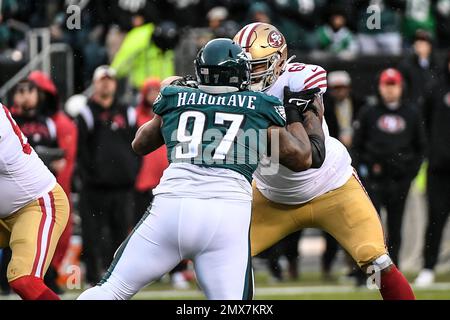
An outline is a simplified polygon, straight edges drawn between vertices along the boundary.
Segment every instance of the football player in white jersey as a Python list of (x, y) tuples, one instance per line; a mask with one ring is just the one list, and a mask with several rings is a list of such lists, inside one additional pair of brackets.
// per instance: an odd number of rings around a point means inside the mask
[(11, 287), (23, 300), (59, 300), (59, 297), (44, 284), (43, 279), (53, 257), (57, 243), (68, 222), (69, 214), (69, 203), (66, 195), (54, 177), (28, 143), (27, 139), (22, 133), (7, 108), (0, 104), (0, 248), (10, 247), (12, 251), (12, 257), (8, 266), (7, 277)]
[[(371, 277), (379, 280), (377, 284), (383, 299), (414, 299), (414, 295), (410, 286), (406, 279), (393, 263), (389, 256), (386, 246), (382, 226), (377, 213), (351, 165), (352, 160), (345, 147), (337, 140), (330, 137), (326, 121), (322, 119), (325, 142), (325, 158), (320, 168), (296, 173), (282, 166), (278, 175), (264, 175), (260, 166), (254, 175), (253, 192), (253, 212), (251, 230), (251, 241), (252, 255), (256, 255), (275, 244), (293, 232), (305, 228), (319, 228), (331, 234), (369, 276), (375, 271), (375, 275)], [(319, 117), (323, 118), (323, 103), (321, 97), (327, 88), (327, 75), (325, 70), (320, 66), (289, 62), (293, 59), (288, 59), (287, 45), (284, 37), (275, 26), (264, 23), (252, 23), (242, 28), (234, 38), (249, 55), (253, 65), (252, 78), (252, 89), (274, 95), (286, 103), (292, 102), (291, 97), (285, 95), (291, 91), (306, 91), (305, 100), (300, 104), (302, 109), (314, 100), (314, 106), (321, 106), (318, 110)], [(310, 90), (315, 88), (318, 94), (308, 97)], [(316, 146), (312, 143), (313, 151)]]

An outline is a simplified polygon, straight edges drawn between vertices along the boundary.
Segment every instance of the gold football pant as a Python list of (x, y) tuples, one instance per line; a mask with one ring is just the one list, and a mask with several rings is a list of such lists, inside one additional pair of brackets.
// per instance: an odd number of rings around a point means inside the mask
[(368, 264), (387, 253), (382, 225), (378, 215), (371, 201), (357, 177), (353, 176), (344, 186), (312, 200), (307, 203), (293, 206), (274, 203), (263, 196), (259, 190), (253, 184), (253, 201), (251, 233), (252, 256), (256, 255), (275, 244), (293, 232), (306, 228), (316, 228), (324, 230), (334, 237), (339, 243), (352, 257), (360, 267)]
[(12, 257), (8, 267), (7, 277), (9, 282), (16, 280), (24, 276), (34, 276), (38, 278), (43, 278), (52, 260), (58, 241), (68, 222), (69, 214), (69, 203), (66, 195), (61, 187), (58, 184), (52, 191), (40, 198), (30, 203), (12, 215), (6, 218), (0, 219), (0, 246), (4, 248), (9, 246), (12, 251)]

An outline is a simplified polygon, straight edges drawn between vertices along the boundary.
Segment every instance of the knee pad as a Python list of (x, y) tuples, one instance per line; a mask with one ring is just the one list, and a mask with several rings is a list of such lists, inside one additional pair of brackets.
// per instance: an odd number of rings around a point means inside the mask
[[(362, 267), (363, 266), (372, 265), (378, 260), (384, 262), (386, 258), (382, 258), (385, 256), (390, 259), (385, 250), (384, 247), (370, 243), (364, 244), (357, 247), (356, 252), (355, 250), (356, 255), (354, 258), (358, 265)], [(377, 262), (376, 265), (383, 264)]]
[(394, 264), (390, 257), (386, 254), (383, 255), (371, 262), (371, 266), (372, 265), (378, 270), (382, 271), (388, 268), (392, 265), (394, 265)]

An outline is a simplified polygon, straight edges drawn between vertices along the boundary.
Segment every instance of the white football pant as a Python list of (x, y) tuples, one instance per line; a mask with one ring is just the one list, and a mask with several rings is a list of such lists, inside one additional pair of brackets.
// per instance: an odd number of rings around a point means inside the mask
[(251, 299), (253, 295), (253, 277), (249, 236), (251, 217), (251, 201), (229, 200), (215, 198), (209, 199), (181, 198), (156, 196), (151, 207), (133, 232), (117, 251), (113, 263), (102, 281), (99, 285), (84, 292), (78, 299), (83, 300), (122, 300), (129, 299), (145, 286), (159, 279), (185, 259), (193, 259), (197, 279), (207, 298), (217, 300), (234, 300)]

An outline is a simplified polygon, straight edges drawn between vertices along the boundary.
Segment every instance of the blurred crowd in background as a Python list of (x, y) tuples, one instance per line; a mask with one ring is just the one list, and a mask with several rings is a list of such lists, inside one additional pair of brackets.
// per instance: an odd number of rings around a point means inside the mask
[[(67, 43), (73, 51), (75, 91), (64, 99), (55, 80), (60, 70), (51, 69), (50, 74), (37, 71), (20, 80), (8, 94), (8, 105), (22, 130), (71, 198), (74, 218), (63, 237), (47, 280), (54, 290), (64, 282), (57, 282), (68, 262), (78, 263), (75, 257), (67, 257), (67, 248), (71, 246), (71, 233), (81, 235), (83, 246), (81, 259), (85, 262), (85, 281), (92, 286), (100, 279), (116, 249), (144, 213), (152, 198), (152, 192), (168, 164), (165, 147), (142, 159), (133, 154), (130, 144), (138, 128), (153, 117), (152, 106), (160, 90), (160, 81), (170, 75), (192, 73), (192, 62), (199, 48), (211, 39), (218, 37), (232, 38), (246, 23), (263, 22), (274, 24), (285, 35), (290, 52), (304, 54), (313, 59), (330, 56), (345, 61), (368, 56), (388, 56), (393, 58), (390, 68), (381, 68), (367, 77), (373, 89), (360, 92), (353, 87), (357, 84), (350, 71), (336, 66), (328, 70), (328, 91), (325, 97), (326, 117), (332, 136), (340, 140), (352, 154), (356, 168), (376, 208), (386, 210), (388, 243), (394, 262), (398, 262), (405, 202), (412, 183), (424, 162), (428, 163), (427, 176), (428, 223), (425, 242), (423, 270), (416, 281), (432, 284), (443, 232), (450, 208), (450, 122), (450, 0), (274, 0), (260, 1), (238, 0), (169, 0), (165, 1), (121, 0), (108, 1), (0, 0), (0, 59), (27, 60), (27, 32), (41, 27), (50, 31), (51, 43)], [(279, 257), (286, 254), (289, 265), (289, 275), (296, 280), (299, 271), (298, 232), (264, 254), (274, 279), (283, 280)], [(331, 279), (332, 265), (339, 247), (331, 236), (325, 235), (327, 246), (322, 258), (323, 279)], [(190, 278), (185, 262), (172, 273), (173, 284), (183, 289)], [(81, 10), (80, 27), (69, 31), (67, 22), (73, 13), (70, 5), (78, 5)], [(0, 273), (4, 273), (9, 254), (4, 250)], [(373, 13), (379, 13), (379, 26), (373, 28)], [(362, 278), (350, 265), (350, 272), (363, 282)], [(2, 281), (3, 292), (8, 293), (7, 283)]]
[[(173, 65), (168, 62), (173, 59), (173, 53), (166, 53), (177, 46), (183, 48), (182, 53), (194, 52), (213, 37), (232, 37), (245, 24), (257, 21), (275, 24), (286, 38), (291, 50), (299, 49), (303, 52), (322, 52), (346, 56), (362, 54), (367, 55), (390, 54), (399, 55), (412, 45), (415, 33), (419, 29), (426, 31), (432, 36), (438, 49), (450, 46), (450, 0), (271, 0), (261, 1), (239, 0), (148, 0), (79, 1), (49, 0), (32, 1), (2, 0), (0, 4), (0, 54), (7, 54), (18, 49), (24, 55), (26, 48), (23, 31), (17, 31), (17, 22), (32, 28), (50, 27), (51, 41), (68, 43), (72, 47), (76, 61), (75, 76), (77, 92), (82, 91), (89, 83), (96, 66), (110, 63), (118, 69), (119, 75), (129, 74), (132, 68), (134, 86), (142, 86), (146, 73), (156, 76), (173, 72)], [(78, 5), (81, 10), (80, 29), (67, 30), (67, 19), (75, 12), (68, 7), (73, 4)], [(150, 57), (165, 63), (148, 66), (142, 60)], [(153, 34), (154, 47), (143, 55), (140, 51), (144, 47), (148, 47)], [(169, 20), (174, 24), (163, 24), (162, 30), (156, 27)]]

